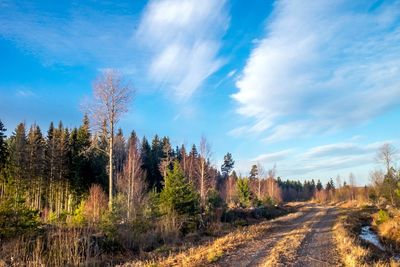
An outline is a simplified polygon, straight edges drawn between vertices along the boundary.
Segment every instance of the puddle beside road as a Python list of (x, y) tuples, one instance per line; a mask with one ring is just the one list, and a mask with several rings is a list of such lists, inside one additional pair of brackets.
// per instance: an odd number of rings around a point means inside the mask
[(367, 242), (372, 244), (376, 247), (383, 251), (385, 251), (385, 249), (383, 245), (379, 239), (378, 235), (371, 229), (371, 226), (363, 226), (361, 229), (360, 238)]
[[(368, 226), (363, 226), (361, 229), (360, 238), (365, 241), (373, 245), (383, 251), (387, 251), (386, 250), (384, 246), (381, 242), (377, 234), (372, 230), (371, 226), (367, 225)], [(397, 262), (400, 262), (400, 255), (392, 255), (392, 259)]]

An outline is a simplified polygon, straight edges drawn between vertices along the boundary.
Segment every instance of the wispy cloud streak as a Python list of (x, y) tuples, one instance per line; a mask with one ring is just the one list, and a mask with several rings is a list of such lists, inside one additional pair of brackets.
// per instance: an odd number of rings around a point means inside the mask
[[(255, 122), (246, 129), (254, 129), (253, 125), (262, 123), (264, 127), (257, 125), (258, 133), (264, 133), (266, 141), (271, 142), (325, 132), (352, 126), (361, 122), (365, 122), (400, 103), (400, 11), (400, 1), (384, 2), (379, 5), (373, 5), (369, 2), (328, 1), (313, 1), (305, 5), (303, 1), (277, 1), (272, 16), (267, 22), (265, 36), (252, 51), (237, 83), (238, 92), (231, 96), (238, 104), (237, 112)], [(246, 132), (239, 127), (234, 133)]]
[(228, 26), (229, 20), (226, 9), (225, 1), (219, 1), (207, 0), (199, 2), (195, 0), (164, 0), (160, 1), (150, 1), (143, 14), (135, 37), (146, 49), (150, 55), (149, 73), (150, 77), (173, 92), (179, 99), (186, 99), (193, 95), (206, 79), (220, 68), (225, 61), (218, 56), (218, 52), (221, 46), (221, 39)]

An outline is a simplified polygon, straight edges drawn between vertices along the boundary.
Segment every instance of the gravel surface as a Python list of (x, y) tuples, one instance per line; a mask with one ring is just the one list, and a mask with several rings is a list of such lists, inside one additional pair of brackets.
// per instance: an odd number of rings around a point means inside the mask
[[(266, 264), (273, 256), (277, 261), (276, 266), (342, 266), (334, 243), (332, 230), (337, 214), (336, 208), (320, 206), (315, 204), (308, 204), (303, 210), (303, 214), (297, 218), (291, 219), (284, 217), (275, 220), (271, 228), (266, 231), (258, 238), (240, 247), (236, 250), (225, 255), (213, 266), (270, 266), (270, 264)], [(283, 246), (280, 244), (285, 244), (285, 240), (290, 242), (290, 236), (297, 232), (301, 233), (298, 236), (299, 240), (292, 245), (275, 248), (275, 246)]]

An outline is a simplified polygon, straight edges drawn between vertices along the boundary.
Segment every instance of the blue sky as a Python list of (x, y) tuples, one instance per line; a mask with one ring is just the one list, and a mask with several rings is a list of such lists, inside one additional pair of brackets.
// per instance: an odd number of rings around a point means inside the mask
[(212, 146), (214, 163), (219, 166), (224, 154), (229, 151), (233, 154), (238, 172), (246, 175), (252, 164), (259, 162), (267, 169), (276, 164), (280, 177), (295, 179), (313, 178), (325, 181), (340, 174), (344, 181), (352, 171), (359, 184), (367, 183), (369, 171), (380, 167), (375, 158), (376, 149), (387, 141), (399, 145), (400, 97), (400, 1), (308, 1), (254, 1), (177, 0), (145, 1), (35, 1), (25, 2), (0, 0), (0, 115), (10, 132), (20, 120), (29, 123), (37, 122), (45, 131), (50, 121), (62, 120), (69, 127), (79, 125), (82, 117), (81, 102), (91, 95), (91, 83), (103, 69), (116, 68), (135, 86), (136, 96), (129, 113), (121, 120), (120, 125), (126, 133), (134, 129), (140, 134), (150, 138), (155, 134), (170, 136), (174, 144), (199, 142), (201, 135), (205, 135)]

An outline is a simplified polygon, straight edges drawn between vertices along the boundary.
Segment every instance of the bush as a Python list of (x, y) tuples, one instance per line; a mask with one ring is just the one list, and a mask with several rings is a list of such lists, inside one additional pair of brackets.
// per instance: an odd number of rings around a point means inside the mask
[(266, 206), (272, 206), (276, 204), (273, 198), (267, 195), (266, 195), (262, 202), (264, 202), (262, 203)]
[(84, 213), (85, 202), (86, 201), (82, 200), (78, 207), (77, 207), (73, 213), (72, 218), (71, 216), (70, 223), (74, 226), (81, 226), (85, 225), (86, 221), (86, 219)]
[(237, 187), (238, 200), (241, 207), (250, 207), (251, 203), (251, 193), (249, 183), (249, 179), (245, 178), (241, 178), (237, 180), (236, 188)]
[(213, 211), (214, 211), (218, 208), (223, 208), (225, 203), (224, 202), (224, 201), (218, 192), (219, 191), (217, 191), (213, 189), (208, 192), (207, 197), (206, 206), (206, 210)]
[(84, 205), (84, 213), (83, 213), (87, 221), (93, 224), (98, 224), (101, 219), (104, 215), (108, 208), (107, 203), (108, 205), (108, 199), (101, 186), (96, 184), (91, 186), (89, 192), (89, 196)]
[(39, 216), (39, 212), (26, 206), (24, 199), (11, 199), (5, 200), (0, 204), (0, 237), (10, 237), (18, 234), (37, 229), (40, 224)]
[(148, 197), (148, 202), (144, 212), (146, 217), (153, 219), (161, 216), (160, 207), (160, 195), (155, 188), (149, 192)]
[(388, 221), (390, 217), (388, 212), (384, 210), (379, 210), (377, 214), (376, 220), (375, 221), (377, 225), (384, 223)]

